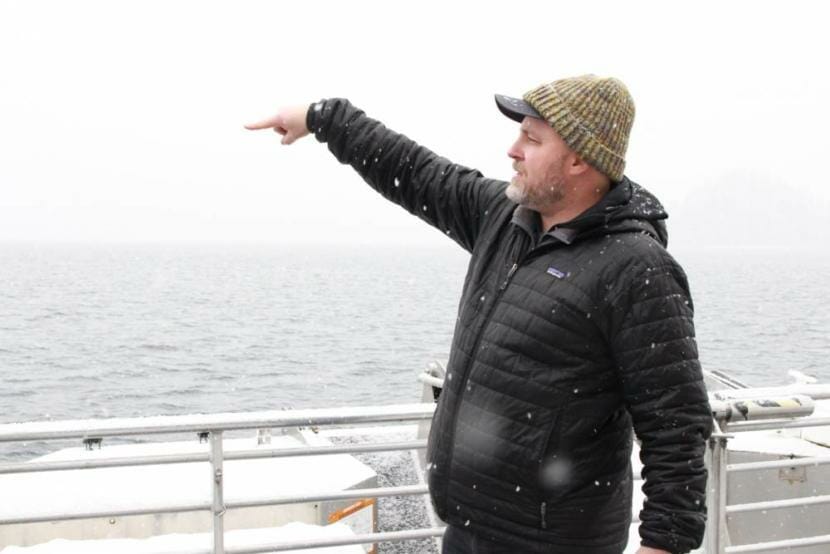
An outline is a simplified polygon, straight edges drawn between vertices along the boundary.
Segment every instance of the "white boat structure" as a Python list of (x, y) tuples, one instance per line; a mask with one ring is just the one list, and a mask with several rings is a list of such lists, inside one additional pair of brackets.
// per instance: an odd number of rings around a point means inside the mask
[[(0, 424), (0, 443), (78, 440), (82, 444), (27, 461), (0, 465), (0, 553), (5, 554), (122, 554), (249, 554), (271, 552), (371, 553), (388, 551), (388, 544), (420, 540), (416, 552), (437, 551), (443, 529), (431, 511), (419, 469), (436, 393), (443, 381), (443, 366), (432, 362), (419, 378), (424, 384), (422, 404), (130, 418)], [(707, 536), (700, 552), (711, 554), (750, 552), (793, 552), (812, 554), (830, 553), (830, 387), (797, 373), (792, 384), (771, 388), (750, 388), (721, 372), (705, 372), (717, 428), (706, 454), (710, 469)], [(379, 524), (379, 505), (394, 498), (413, 500), (404, 509), (418, 511), (416, 528), (389, 529)], [(388, 477), (366, 463), (366, 457), (385, 455), (391, 453), (406, 461), (416, 482), (386, 486)], [(166, 442), (112, 444), (118, 437), (176, 436)], [(636, 514), (643, 499), (636, 494), (628, 554), (638, 546)], [(633, 460), (636, 476), (640, 468), (636, 447)]]

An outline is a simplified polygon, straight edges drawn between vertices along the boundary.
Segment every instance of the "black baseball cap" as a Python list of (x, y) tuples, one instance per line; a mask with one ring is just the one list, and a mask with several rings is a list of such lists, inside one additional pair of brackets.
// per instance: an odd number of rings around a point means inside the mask
[(523, 118), (527, 116), (544, 120), (541, 114), (527, 102), (522, 99), (496, 94), (495, 99), (498, 108), (504, 115), (513, 120), (521, 123)]

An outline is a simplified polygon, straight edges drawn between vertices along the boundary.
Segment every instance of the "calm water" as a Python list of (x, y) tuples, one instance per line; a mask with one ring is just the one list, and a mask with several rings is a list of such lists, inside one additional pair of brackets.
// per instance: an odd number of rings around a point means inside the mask
[[(467, 259), (464, 252), (450, 243), (442, 248), (237, 246), (0, 245), (0, 421), (124, 416), (408, 402), (416, 401), (420, 390), (414, 377), (430, 359), (446, 357)], [(706, 367), (727, 370), (751, 384), (782, 383), (789, 368), (830, 378), (830, 257), (761, 250), (675, 253), (688, 272), (693, 291), (701, 358)]]

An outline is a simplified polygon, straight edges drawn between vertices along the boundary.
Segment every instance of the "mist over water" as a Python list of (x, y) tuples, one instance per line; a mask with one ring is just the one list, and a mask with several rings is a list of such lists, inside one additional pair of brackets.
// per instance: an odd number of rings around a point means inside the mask
[(705, 368), (725, 370), (752, 386), (773, 385), (791, 382), (787, 370), (795, 370), (816, 376), (823, 382), (830, 382), (830, 277), (830, 252), (782, 249), (737, 249), (733, 248), (674, 253), (687, 272), (695, 305), (695, 322), (701, 360)]
[[(310, 247), (215, 245), (110, 245), (0, 244), (0, 405), (1, 422), (293, 408), (418, 402), (421, 392), (415, 375), (431, 360), (446, 358), (468, 257), (449, 241), (446, 247)], [(830, 381), (830, 256), (772, 250), (715, 250), (674, 253), (687, 270), (694, 298), (700, 356), (705, 367), (724, 370), (754, 385), (788, 383), (787, 369), (796, 369)]]

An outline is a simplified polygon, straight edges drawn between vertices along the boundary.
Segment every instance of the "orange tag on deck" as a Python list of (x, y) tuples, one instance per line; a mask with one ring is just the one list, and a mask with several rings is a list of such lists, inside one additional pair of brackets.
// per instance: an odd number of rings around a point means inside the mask
[[(374, 511), (376, 503), (376, 499), (372, 498), (365, 498), (359, 500), (348, 506), (340, 510), (335, 511), (329, 514), (328, 519), (329, 524), (341, 522), (352, 528), (357, 534), (374, 532)], [(375, 554), (376, 551), (374, 544), (367, 548), (367, 554)]]
[(330, 524), (339, 521), (344, 518), (355, 513), (364, 508), (373, 506), (377, 500), (370, 498), (368, 499), (361, 499), (347, 507), (329, 514), (328, 521)]

